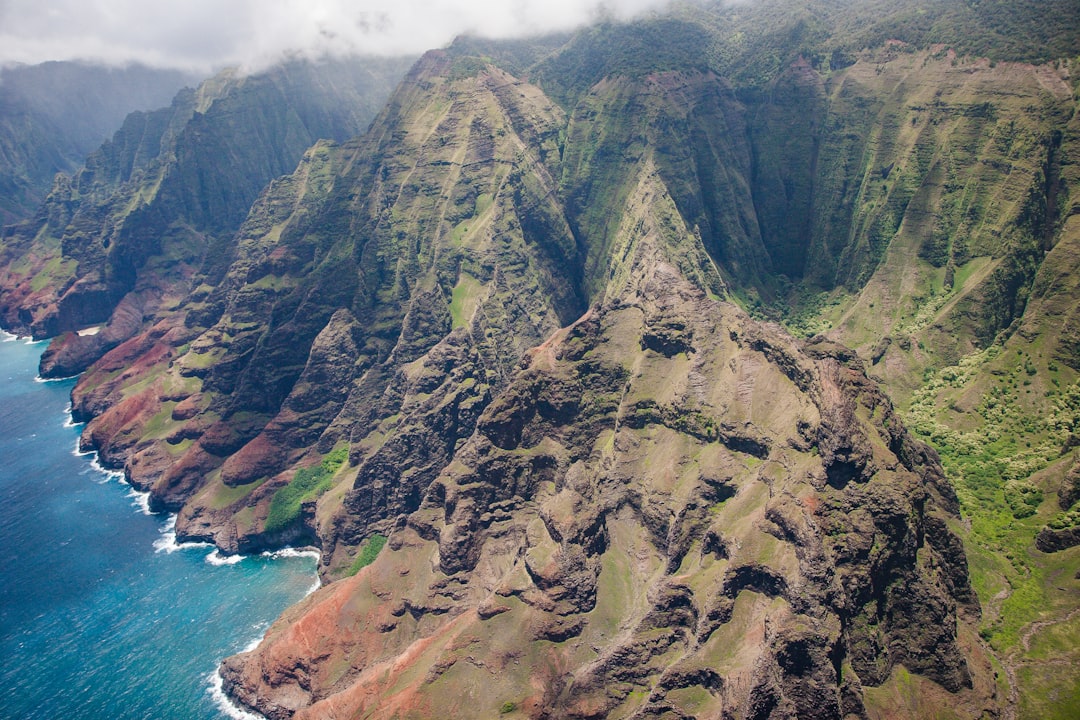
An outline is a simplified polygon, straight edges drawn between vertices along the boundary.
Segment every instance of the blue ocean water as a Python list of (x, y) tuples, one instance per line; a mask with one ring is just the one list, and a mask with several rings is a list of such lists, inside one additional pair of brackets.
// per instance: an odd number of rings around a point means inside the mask
[(73, 381), (35, 382), (37, 363), (44, 346), (4, 337), (0, 345), (0, 699), (1, 719), (177, 719), (243, 717), (213, 689), (218, 662), (257, 640), (275, 617), (314, 588), (316, 559), (310, 554), (287, 552), (269, 556), (223, 558), (208, 546), (176, 547), (169, 517), (147, 515), (144, 500), (118, 479), (93, 466), (91, 457), (75, 453), (79, 428), (72, 426), (67, 411)]

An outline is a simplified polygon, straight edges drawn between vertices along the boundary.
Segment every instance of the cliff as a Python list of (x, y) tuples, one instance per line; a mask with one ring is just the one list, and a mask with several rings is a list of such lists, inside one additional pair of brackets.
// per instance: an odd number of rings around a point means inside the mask
[(134, 111), (148, 111), (166, 104), (184, 85), (197, 83), (199, 79), (183, 72), (135, 66), (115, 68), (71, 62), (51, 62), (33, 66), (17, 65), (0, 69), (0, 225), (16, 222), (32, 216), (48, 193), (57, 173), (75, 173), (95, 149), (114, 132), (128, 114)]
[[(120, 303), (141, 308), (143, 317), (150, 317), (164, 297), (187, 295), (193, 275), (221, 273), (232, 235), (267, 182), (293, 169), (304, 151), (318, 138), (344, 139), (363, 131), (408, 63), (402, 59), (315, 65), (299, 61), (256, 76), (242, 76), (230, 71), (177, 95), (169, 108), (130, 114), (119, 131), (87, 159), (85, 167), (71, 177), (61, 175), (34, 217), (4, 229), (2, 284), (5, 289), (0, 314), (5, 326), (40, 338), (107, 322)], [(139, 327), (141, 316), (133, 328), (119, 318), (99, 337), (66, 340), (67, 348), (43, 373), (57, 376), (79, 372)]]
[[(627, 196), (605, 300), (531, 351), (421, 497), (417, 508), (394, 519), (386, 548), (371, 566), (316, 593), (275, 625), (257, 651), (229, 659), (222, 670), (230, 694), (269, 717), (493, 716), (501, 713), (533, 717), (866, 717), (865, 688), (890, 683), (900, 665), (926, 676), (962, 716), (977, 717), (996, 706), (988, 662), (972, 640), (970, 625), (955, 620), (957, 607), (977, 613), (958, 539), (946, 527), (957, 504), (933, 452), (906, 434), (888, 402), (849, 353), (824, 341), (801, 346), (776, 327), (762, 325), (682, 276), (677, 263), (703, 248), (678, 215), (655, 167), (645, 162)], [(372, 497), (362, 465), (345, 504)]]
[[(282, 618), (256, 651), (227, 660), (223, 672), (231, 696), (271, 717), (333, 716), (752, 717), (1009, 716), (1058, 712), (1079, 678), (1055, 670), (1076, 658), (1052, 633), (1071, 633), (1080, 596), (1072, 449), (1080, 432), (1075, 325), (1076, 68), (994, 39), (1046, 12), (1076, 12), (1052, 3), (1006, 18), (999, 2), (974, 19), (965, 3), (867, 5), (819, 1), (796, 11), (768, 1), (748, 8), (685, 8), (669, 16), (518, 43), (464, 39), (417, 61), (361, 136), (312, 145), (310, 98), (277, 95), (270, 80), (221, 78), (156, 115), (137, 116), (25, 225), (7, 231), (0, 303), (7, 322), (45, 333), (108, 321), (97, 335), (63, 334), (49, 346), (42, 373), (84, 372), (72, 393), (85, 444), (177, 516), (177, 535), (243, 553), (290, 543), (319, 545), (324, 588)], [(1044, 48), (1077, 47), (1067, 29), (1048, 35)], [(992, 60), (956, 53), (982, 42), (1000, 51)], [(230, 163), (211, 162), (241, 137), (246, 138)], [(254, 126), (274, 141), (248, 144)]]

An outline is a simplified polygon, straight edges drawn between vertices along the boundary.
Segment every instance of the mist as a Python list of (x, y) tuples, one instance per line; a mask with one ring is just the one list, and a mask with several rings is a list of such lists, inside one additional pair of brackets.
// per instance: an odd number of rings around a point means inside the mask
[(79, 60), (114, 65), (137, 64), (205, 73), (228, 65), (257, 70), (286, 56), (367, 55), (408, 55), (448, 44), (455, 36), (465, 33), (502, 38), (570, 29), (601, 17), (627, 19), (668, 6), (670, 0), (399, 0), (169, 0), (153, 3), (131, 0), (0, 0), (0, 65), (33, 64), (53, 60)]

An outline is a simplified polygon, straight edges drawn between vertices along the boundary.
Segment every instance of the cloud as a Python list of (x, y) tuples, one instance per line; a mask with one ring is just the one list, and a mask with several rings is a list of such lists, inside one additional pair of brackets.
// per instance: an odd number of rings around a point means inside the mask
[(457, 34), (470, 33), (492, 37), (510, 37), (572, 28), (602, 15), (626, 18), (667, 5), (670, 0), (157, 0), (0, 0), (0, 65), (76, 59), (118, 64), (137, 63), (204, 72), (227, 65), (262, 67), (289, 53), (309, 55), (362, 53), (387, 55), (418, 52), (448, 44)]

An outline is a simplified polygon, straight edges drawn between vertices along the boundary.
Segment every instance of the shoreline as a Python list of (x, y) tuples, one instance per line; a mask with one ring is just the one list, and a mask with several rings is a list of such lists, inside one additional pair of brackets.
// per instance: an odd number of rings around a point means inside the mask
[[(317, 570), (322, 551), (312, 546), (297, 548), (287, 546), (276, 550), (267, 550), (251, 555), (238, 554), (226, 555), (213, 543), (192, 541), (178, 542), (175, 535), (176, 513), (169, 513), (164, 523), (159, 529), (160, 537), (153, 542), (154, 553), (171, 554), (180, 551), (211, 549), (203, 558), (205, 564), (218, 567), (237, 564), (251, 558), (258, 557), (274, 560), (305, 557), (313, 558), (316, 562), (313, 583), (296, 602), (305, 599), (323, 586)], [(228, 655), (215, 659), (215, 669), (206, 676), (207, 685), (206, 692), (220, 712), (232, 720), (267, 720), (264, 716), (236, 703), (223, 689), (223, 679), (220, 672), (222, 664)], [(88, 465), (103, 476), (102, 481), (94, 484), (106, 485), (115, 480), (118, 484), (129, 486), (127, 497), (133, 498), (132, 506), (146, 516), (159, 518), (163, 513), (153, 513), (149, 507), (149, 492), (139, 491), (128, 483), (123, 472), (106, 468), (101, 464), (96, 450), (80, 450), (78, 439), (72, 454), (83, 459), (89, 457)], [(262, 642), (274, 622), (264, 622), (261, 632), (241, 649), (239, 653), (252, 651)], [(69, 407), (65, 427), (77, 427), (84, 424), (73, 422)]]
[[(211, 548), (203, 559), (206, 564), (219, 567), (237, 564), (250, 558), (259, 557), (271, 560), (306, 557), (314, 559), (316, 563), (313, 582), (297, 602), (309, 596), (323, 586), (317, 570), (321, 557), (321, 550), (312, 546), (297, 548), (288, 546), (275, 550), (265, 550), (257, 554), (222, 554), (221, 549), (209, 542), (190, 541), (178, 542), (175, 533), (177, 513), (169, 513), (163, 526), (159, 529), (160, 537), (152, 543), (155, 553), (171, 554), (176, 552)], [(151, 512), (149, 505), (150, 493), (138, 490), (129, 484), (122, 471), (107, 469), (101, 464), (96, 450), (81, 450), (77, 439), (73, 455), (82, 458), (89, 457), (88, 465), (102, 475), (103, 479), (98, 485), (105, 485), (114, 480), (130, 489), (127, 497), (134, 499), (132, 506), (140, 510), (143, 515), (155, 517), (163, 514)], [(264, 716), (239, 705), (224, 691), (220, 668), (228, 655), (216, 660), (215, 670), (206, 677), (209, 685), (206, 691), (220, 711), (232, 720), (267, 720)], [(250, 652), (260, 645), (273, 623), (267, 622), (259, 635), (245, 645), (238, 653)], [(69, 406), (64, 426), (74, 428), (86, 423), (74, 423)]]
[[(321, 552), (318, 548), (309, 546), (297, 548), (288, 546), (246, 555), (240, 554), (226, 555), (210, 542), (177, 542), (175, 533), (176, 513), (151, 512), (149, 503), (150, 493), (136, 488), (128, 481), (124, 470), (108, 468), (102, 463), (97, 449), (80, 447), (80, 434), (75, 437), (74, 447), (68, 452), (81, 461), (88, 470), (92, 470), (91, 481), (96, 485), (109, 485), (114, 480), (126, 489), (126, 495), (135, 514), (159, 518), (158, 531), (159, 537), (152, 542), (153, 553), (171, 554), (179, 550), (209, 550), (202, 559), (205, 564), (215, 567), (235, 565), (251, 558), (260, 558), (267, 561), (291, 558), (310, 558), (316, 561), (311, 573), (312, 583), (304, 589), (302, 595), (279, 610), (272, 619), (257, 623), (258, 635), (249, 641), (239, 650), (223, 650), (221, 655), (209, 658), (214, 666), (213, 671), (202, 676), (205, 683), (198, 683), (198, 674), (192, 677), (194, 687), (202, 684), (212, 703), (222, 716), (239, 720), (265, 720), (265, 717), (239, 705), (224, 692), (220, 669), (224, 660), (233, 654), (252, 650), (260, 644), (275, 620), (289, 607), (311, 594), (322, 586), (317, 570)], [(62, 427), (75, 430), (86, 423), (74, 421), (71, 403), (62, 413), (64, 417)], [(23, 338), (0, 328), (0, 342), (13, 342)], [(36, 376), (32, 379), (37, 383), (61, 382), (75, 378), (41, 378)], [(29, 340), (26, 345), (41, 345), (48, 340)]]

